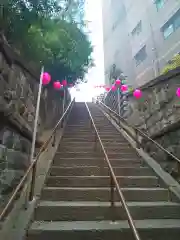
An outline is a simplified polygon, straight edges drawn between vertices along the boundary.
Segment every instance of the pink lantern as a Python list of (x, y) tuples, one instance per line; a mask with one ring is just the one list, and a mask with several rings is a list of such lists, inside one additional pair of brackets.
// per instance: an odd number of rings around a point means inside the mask
[(142, 93), (141, 90), (137, 89), (133, 92), (133, 96), (138, 99), (142, 97)]
[(124, 92), (128, 90), (128, 86), (126, 85), (122, 85), (121, 87), (121, 91)]
[(116, 86), (114, 85), (112, 85), (111, 90), (114, 91), (116, 90)]
[(106, 91), (110, 91), (110, 87), (106, 87), (105, 89)]
[(53, 83), (54, 89), (58, 90), (59, 89), (62, 87), (61, 83), (58, 81), (57, 81)]
[(64, 80), (63, 79), (62, 84), (64, 87), (67, 86), (67, 82), (68, 81)]
[(180, 88), (177, 88), (176, 93), (177, 97), (180, 98)]
[(117, 84), (115, 85), (120, 85), (121, 84), (121, 80), (119, 79), (117, 79), (115, 83)]
[(41, 75), (42, 80), (42, 84), (45, 85), (49, 84), (51, 80), (51, 77), (49, 73), (46, 72), (42, 73), (42, 77)]

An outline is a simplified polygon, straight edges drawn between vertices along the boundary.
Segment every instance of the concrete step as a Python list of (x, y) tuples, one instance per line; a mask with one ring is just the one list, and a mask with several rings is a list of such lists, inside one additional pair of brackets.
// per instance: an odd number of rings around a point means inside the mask
[[(120, 220), (126, 220), (127, 218), (121, 203), (116, 201), (114, 209), (112, 208), (110, 202), (65, 202), (45, 201), (41, 201), (38, 206), (36, 210), (34, 219), (37, 221), (90, 221), (115, 220), (113, 219)], [(168, 202), (127, 202), (130, 211), (133, 218), (137, 220), (146, 219), (169, 219), (173, 218), (176, 219), (180, 218), (180, 204), (176, 203)]]
[[(73, 151), (69, 152), (57, 152), (55, 156), (55, 158), (61, 157), (64, 158), (68, 157), (70, 158), (75, 157), (80, 158), (78, 157), (83, 157), (87, 158), (91, 156), (104, 156), (104, 154), (100, 151), (96, 150), (98, 151), (91, 152), (93, 151), (89, 152), (84, 152), (83, 148), (82, 151), (76, 152), (78, 151), (71, 152)], [(123, 153), (123, 151), (117, 152), (110, 151), (109, 153), (108, 151), (108, 157), (112, 159), (123, 158), (131, 158), (133, 159), (138, 158), (138, 155), (133, 152), (129, 152), (128, 150), (128, 152), (124, 151)]]
[(92, 129), (91, 126), (91, 122), (87, 120), (86, 121), (78, 123), (79, 124), (75, 123), (74, 123), (69, 124), (68, 122), (65, 128), (65, 131), (68, 131), (70, 129), (75, 130), (79, 129), (82, 130), (86, 129), (84, 130)]
[(93, 131), (95, 130), (91, 127), (90, 126), (86, 127), (80, 127), (82, 128), (79, 127), (75, 128), (71, 127), (67, 127), (64, 132), (64, 134), (69, 133), (87, 133), (91, 131), (95, 132)]
[(117, 132), (117, 129), (111, 125), (109, 124), (102, 125), (104, 124), (100, 125), (100, 124), (97, 125), (96, 123), (96, 128), (99, 130), (108, 131), (115, 132), (113, 131)]
[[(75, 128), (71, 127), (69, 127), (69, 126), (65, 129), (64, 134), (74, 132), (78, 133), (79, 132), (94, 132), (94, 128), (89, 125), (85, 126), (76, 126)], [(102, 130), (102, 131), (111, 133), (111, 135), (113, 131), (113, 133), (117, 133), (117, 130), (113, 127), (106, 124), (105, 126), (99, 125), (98, 127), (96, 124), (96, 128), (100, 131)]]
[[(94, 152), (95, 150), (95, 143), (90, 146), (86, 145), (83, 145), (85, 146), (79, 144), (75, 146), (73, 145), (68, 144), (64, 145), (60, 145), (59, 149), (58, 147), (58, 152), (82, 152), (80, 151), (85, 152)], [(127, 148), (124, 144), (124, 146), (119, 146), (115, 145), (117, 146), (111, 145), (113, 146), (105, 146), (106, 153), (107, 152), (120, 152), (136, 154), (135, 150), (127, 146)]]
[[(60, 201), (109, 201), (110, 199), (110, 188), (99, 188), (85, 188), (65, 187), (45, 187), (42, 191), (41, 199), (43, 200)], [(164, 188), (137, 188), (133, 187), (135, 188), (121, 188), (123, 193), (126, 200), (127, 201), (168, 201), (168, 190)], [(115, 196), (115, 200), (119, 200), (116, 193)]]
[(84, 141), (84, 142), (90, 142), (94, 143), (94, 136), (90, 137), (85, 139), (85, 141), (84, 140), (84, 138), (76, 136), (77, 137), (72, 136), (70, 137), (63, 137), (61, 143), (64, 144), (64, 143), (69, 144), (69, 142), (80, 142)]
[[(83, 142), (81, 141), (88, 142), (93, 142), (94, 144), (94, 134), (93, 137), (88, 137), (84, 139), (84, 138), (76, 136), (77, 137), (72, 136), (70, 137), (63, 137), (62, 139), (62, 143), (77, 142)], [(111, 143), (111, 144), (115, 143), (119, 143), (119, 144), (123, 143), (123, 144), (125, 143), (123, 139), (119, 138), (114, 139), (106, 137), (104, 139), (104, 137), (100, 139), (103, 140), (104, 145), (106, 143)]]
[[(71, 117), (72, 117), (72, 121), (68, 122), (67, 123), (67, 127), (65, 128), (69, 128), (84, 127), (89, 127), (90, 125), (90, 119), (88, 122), (88, 118), (83, 120), (82, 119), (78, 119), (72, 115)], [(77, 119), (77, 121), (75, 120)], [(74, 120), (73, 118), (74, 117)]]
[[(91, 142), (86, 142), (82, 140), (81, 142), (67, 142), (69, 143), (62, 141), (60, 144), (59, 148), (62, 147), (72, 146), (73, 147), (78, 147), (80, 146), (84, 148), (85, 147), (89, 147), (89, 148), (94, 146), (94, 141), (93, 143)], [(132, 149), (132, 148), (129, 144), (124, 141), (125, 142), (116, 143), (118, 142), (112, 142), (114, 143), (109, 142), (105, 142), (104, 145), (106, 147), (110, 147), (114, 146), (112, 147), (123, 148)]]
[[(103, 155), (102, 151), (100, 146), (96, 146), (96, 150), (94, 144), (94, 149), (82, 148), (83, 147), (79, 148), (62, 148), (57, 151), (56, 155), (60, 154), (61, 155), (67, 154), (65, 155), (72, 154), (70, 155), (74, 154), (77, 155), (82, 156), (83, 152), (85, 154), (85, 158), (87, 155), (91, 155), (93, 156), (97, 155), (98, 156)], [(105, 148), (105, 150), (108, 155), (109, 159), (112, 158), (121, 158), (125, 156), (129, 157), (133, 159), (136, 158), (136, 159), (138, 158), (137, 154), (132, 150), (134, 149), (127, 150), (129, 149), (125, 149), (109, 148)]]
[(95, 134), (92, 132), (93, 133), (85, 134), (72, 134), (66, 135), (68, 134), (64, 135), (63, 135), (62, 139), (63, 141), (67, 139), (72, 138), (72, 139), (77, 138), (81, 140), (79, 141), (82, 141), (91, 138), (89, 139), (94, 139), (95, 138)]
[[(93, 138), (95, 138), (95, 134), (94, 133), (90, 133), (85, 135), (81, 134), (74, 134), (64, 135), (62, 139), (65, 140), (71, 138), (78, 138), (82, 140), (80, 141), (85, 140), (91, 138), (95, 139)], [(120, 141), (122, 142), (125, 140), (123, 139), (117, 135), (111, 134), (113, 135), (101, 135), (100, 133), (101, 140), (104, 141), (104, 140), (106, 141), (108, 139), (116, 141)]]
[[(52, 167), (50, 170), (50, 175), (53, 176), (92, 176), (90, 175), (99, 176), (105, 176), (109, 175), (109, 171), (108, 167), (101, 168), (90, 166), (85, 166), (81, 167)], [(154, 176), (154, 172), (149, 168), (145, 167), (137, 167), (139, 168), (133, 167), (115, 167), (114, 170), (115, 174), (119, 176)]]
[(88, 122), (89, 121), (86, 122), (78, 125), (76, 124), (68, 124), (65, 129), (65, 131), (68, 131), (70, 129), (71, 130), (72, 128), (72, 130), (76, 129), (81, 130), (88, 130), (92, 129), (91, 126), (90, 121)]
[[(106, 187), (110, 186), (110, 177), (108, 176), (71, 176), (65, 177), (59, 176), (55, 176), (53, 177), (48, 177), (46, 181), (46, 185), (50, 187), (69, 187), (67, 186), (76, 187)], [(150, 177), (144, 176), (117, 176), (117, 179), (121, 187), (158, 187), (158, 178), (153, 176), (148, 176)]]
[[(111, 239), (116, 240), (122, 239), (133, 240), (135, 239), (129, 226), (127, 221), (120, 221), (115, 222), (109, 221), (75, 221), (69, 222), (65, 221), (43, 222), (35, 222), (32, 224), (28, 234), (28, 240), (47, 240), (51, 239), (55, 240), (64, 239), (71, 239), (78, 240), (82, 239), (91, 240), (98, 240), (100, 239), (107, 240)], [(154, 220), (149, 220), (136, 220), (135, 224), (140, 235), (143, 240), (179, 240), (180, 232), (180, 220), (169, 219), (167, 220), (162, 219)]]
[[(67, 135), (73, 135), (71, 134), (79, 135), (77, 134), (82, 135), (87, 135), (91, 133), (94, 133), (94, 128), (89, 128), (83, 129), (79, 128), (75, 129), (71, 128), (72, 129), (68, 129), (64, 131), (64, 135), (66, 136)], [(112, 134), (119, 135), (121, 137), (120, 133), (115, 129), (98, 128), (98, 130), (99, 130), (101, 134), (108, 135), (114, 135)]]
[[(94, 132), (91, 132), (87, 134), (71, 134), (67, 135), (67, 134), (62, 137), (63, 140), (67, 139), (71, 139), (78, 138), (82, 140), (87, 140), (85, 139), (93, 138), (95, 136)], [(117, 141), (119, 140), (124, 141), (121, 136), (118, 135), (120, 134), (100, 134), (101, 140), (107, 140), (105, 139), (113, 140), (117, 140)]]
[[(81, 127), (73, 128), (69, 128), (65, 129), (64, 133), (65, 135), (67, 134), (71, 134), (72, 132), (78, 134), (78, 133), (83, 134), (89, 134), (91, 132), (95, 133), (94, 132), (94, 127), (88, 126), (86, 127)], [(114, 128), (110, 127), (107, 126), (109, 125), (104, 125), (106, 126), (96, 126), (97, 130), (100, 132), (108, 134), (108, 135), (112, 135), (112, 133), (116, 133), (114, 134), (118, 135), (118, 133), (120, 137), (122, 137), (118, 131)]]
[[(67, 167), (86, 166), (92, 166), (103, 167), (107, 166), (107, 165), (106, 161), (102, 158), (65, 158), (57, 158), (55, 157), (53, 162), (53, 166)], [(110, 160), (112, 165), (112, 166), (116, 167), (117, 166), (133, 166), (135, 165), (140, 167), (141, 165), (141, 161), (137, 159), (131, 160), (133, 159), (126, 158), (122, 158), (124, 159), (114, 159)]]
[(56, 152), (55, 158), (53, 159), (68, 158), (81, 158), (96, 157), (98, 158), (103, 156), (102, 152), (98, 151), (91, 152), (93, 151), (88, 152), (84, 152), (83, 148), (82, 151), (76, 152), (78, 151), (71, 152), (73, 151), (69, 152), (71, 151), (67, 152)]

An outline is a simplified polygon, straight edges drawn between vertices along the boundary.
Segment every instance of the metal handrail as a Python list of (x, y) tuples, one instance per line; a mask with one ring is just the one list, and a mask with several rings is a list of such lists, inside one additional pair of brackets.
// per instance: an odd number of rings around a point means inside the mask
[(97, 129), (90, 111), (88, 106), (86, 102), (85, 104), (88, 112), (89, 113), (90, 119), (95, 131), (95, 133), (98, 139), (105, 157), (106, 162), (107, 162), (110, 173), (111, 183), (111, 203), (113, 207), (114, 205), (114, 186), (116, 189), (123, 207), (127, 215), (129, 225), (131, 229), (136, 240), (141, 240), (141, 239), (137, 230), (133, 219), (131, 215), (128, 207), (126, 203), (126, 201), (123, 194), (118, 182), (115, 174), (109, 159), (103, 144), (101, 140), (100, 136)]
[[(158, 143), (146, 134), (143, 132), (138, 128), (134, 126), (133, 126), (126, 121), (126, 120), (113, 110), (103, 103), (102, 102), (98, 102), (107, 109), (122, 121), (129, 127), (130, 127), (136, 131), (140, 135), (147, 139), (157, 146), (157, 147), (168, 155), (175, 160), (180, 164), (180, 159), (175, 156), (171, 153)], [(135, 140), (138, 141), (138, 139)]]
[(11, 206), (17, 195), (19, 191), (24, 185), (30, 173), (32, 173), (32, 180), (30, 184), (31, 186), (31, 191), (30, 193), (31, 197), (30, 197), (32, 201), (33, 194), (34, 192), (35, 182), (35, 178), (36, 166), (39, 159), (42, 153), (46, 150), (48, 145), (56, 132), (57, 129), (60, 125), (66, 116), (68, 112), (72, 106), (74, 102), (74, 99), (73, 99), (68, 106), (58, 122), (52, 131), (52, 132), (46, 141), (42, 146), (36, 156), (31, 163), (23, 177), (20, 182), (17, 186), (13, 193), (8, 202), (0, 214), (0, 221), (2, 221), (5, 215)]

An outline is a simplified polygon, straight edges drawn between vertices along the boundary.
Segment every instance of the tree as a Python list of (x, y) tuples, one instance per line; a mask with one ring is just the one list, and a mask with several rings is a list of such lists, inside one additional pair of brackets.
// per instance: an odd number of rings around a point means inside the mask
[(84, 32), (83, 17), (83, 8), (84, 0), (25, 0), (6, 0), (1, 8), (0, 23), (0, 27), (10, 44), (20, 52), (20, 53), (30, 65), (39, 70), (41, 64), (44, 64), (48, 71), (52, 73), (53, 78), (60, 80), (65, 77), (69, 78), (71, 82), (75, 82), (78, 79), (83, 79), (84, 75), (92, 64), (91, 54), (92, 48), (87, 36)]
[(54, 78), (62, 78), (66, 77), (73, 82), (77, 79), (83, 79), (84, 75), (93, 62), (90, 57), (92, 50), (92, 48), (90, 44), (86, 35), (78, 28), (76, 23), (70, 23), (61, 20), (56, 22), (56, 28), (58, 29), (52, 28), (52, 33), (54, 30), (54, 36), (60, 35), (57, 39), (54, 39), (53, 34), (49, 36), (47, 48), (49, 48), (48, 46), (50, 43), (50, 48), (54, 50), (53, 52), (59, 54), (55, 54), (52, 59), (53, 63), (48, 61), (46, 65), (50, 70)]

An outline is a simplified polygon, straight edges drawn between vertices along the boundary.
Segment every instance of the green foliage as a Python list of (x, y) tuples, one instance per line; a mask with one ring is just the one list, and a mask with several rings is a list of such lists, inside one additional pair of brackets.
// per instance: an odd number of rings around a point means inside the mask
[(165, 66), (162, 72), (162, 74), (165, 74), (172, 70), (178, 68), (176, 67), (180, 67), (180, 55), (178, 54), (176, 54), (169, 63), (169, 64)]
[(83, 30), (84, 26), (83, 22), (84, 0), (5, 0), (1, 6), (0, 13), (0, 30), (3, 32), (10, 44), (15, 47), (29, 64), (38, 70), (43, 63), (47, 71), (49, 71), (55, 80), (60, 80), (66, 77), (69, 81), (74, 82), (78, 79), (83, 79), (84, 75), (92, 64), (91, 54), (92, 48), (87, 36), (86, 35)]

